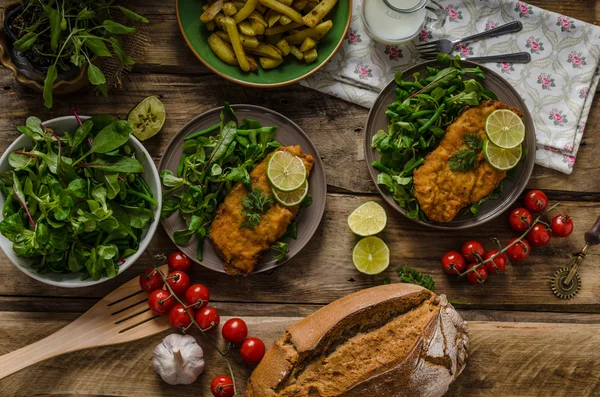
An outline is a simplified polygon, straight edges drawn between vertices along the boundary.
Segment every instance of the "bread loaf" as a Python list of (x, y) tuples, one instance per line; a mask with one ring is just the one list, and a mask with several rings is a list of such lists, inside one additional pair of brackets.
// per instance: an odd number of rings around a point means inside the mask
[(351, 294), (328, 305), (287, 329), (281, 339), (275, 341), (248, 380), (245, 397), (363, 397), (367, 396), (398, 397), (436, 397), (445, 394), (449, 386), (464, 368), (466, 362), (468, 339), (466, 323), (442, 295), (438, 296), (426, 289), (415, 285), (400, 283), (379, 286)]

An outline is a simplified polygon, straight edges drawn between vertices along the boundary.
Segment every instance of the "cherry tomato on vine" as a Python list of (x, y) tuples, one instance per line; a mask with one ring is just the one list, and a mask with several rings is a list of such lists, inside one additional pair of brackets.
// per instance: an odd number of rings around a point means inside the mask
[[(507, 249), (506, 253), (509, 259), (514, 262), (520, 262), (525, 260), (529, 255), (531, 249), (529, 244), (526, 240), (522, 240), (514, 244)], [(509, 241), (509, 245), (518, 240), (518, 238), (514, 238)]]
[(163, 289), (164, 283), (159, 273), (159, 271), (153, 268), (146, 269), (140, 276), (139, 281), (140, 286), (145, 292), (149, 293), (153, 291), (159, 289)]
[(479, 255), (481, 258), (485, 252), (484, 247), (479, 241), (471, 240), (464, 243), (461, 249), (461, 253), (468, 262), (477, 262), (477, 258), (475, 254)]
[(220, 322), (220, 316), (217, 310), (210, 306), (206, 306), (206, 307), (199, 309), (196, 313), (195, 319), (198, 324), (203, 331), (211, 331), (217, 328)]
[[(487, 279), (488, 275), (488, 271), (487, 271), (485, 266), (483, 265), (478, 267), (475, 271), (467, 273), (467, 278), (470, 283), (475, 284), (483, 284)], [(478, 265), (477, 263), (472, 263), (467, 267), (467, 271), (468, 270)]]
[(189, 258), (184, 254), (180, 251), (173, 251), (168, 257), (168, 266), (171, 271), (177, 271), (188, 272), (191, 267), (191, 262)]
[(227, 341), (235, 344), (239, 344), (243, 342), (246, 338), (248, 333), (248, 329), (246, 323), (242, 319), (238, 318), (232, 318), (227, 321), (223, 326), (222, 330), (222, 334), (223, 338)]
[[(507, 261), (507, 257), (503, 254), (499, 254), (494, 259), (489, 262), (485, 263), (486, 270), (490, 273), (498, 273), (502, 272), (506, 269)], [(490, 259), (494, 255), (498, 254), (499, 251), (494, 249), (487, 252), (484, 257), (484, 260)]]
[(231, 377), (224, 375), (219, 375), (212, 380), (210, 387), (212, 393), (214, 397), (230, 397), (234, 396), (233, 381)]
[(167, 282), (173, 291), (177, 296), (182, 296), (185, 294), (191, 283), (189, 276), (185, 273), (181, 271), (174, 271), (169, 273), (167, 277)]
[(542, 224), (536, 224), (526, 236), (527, 240), (532, 246), (537, 247), (541, 247), (546, 245), (550, 242), (551, 236), (551, 230), (546, 226)]
[(443, 255), (441, 262), (441, 265), (445, 272), (449, 274), (457, 274), (461, 273), (465, 270), (466, 266), (466, 262), (464, 256), (458, 252), (454, 251), (450, 251)]
[(159, 289), (151, 292), (148, 301), (149, 306), (151, 310), (154, 314), (161, 315), (168, 313), (175, 304), (176, 300), (171, 296), (169, 292), (165, 290)]
[(547, 206), (548, 202), (547, 196), (540, 190), (533, 190), (526, 193), (525, 199), (525, 207), (534, 213), (539, 213), (545, 210)]
[(521, 207), (522, 208), (517, 208), (512, 211), (509, 216), (509, 223), (511, 228), (516, 231), (521, 233), (528, 229), (532, 225), (533, 219), (530, 211), (525, 208)]
[(193, 306), (197, 309), (201, 307), (205, 307), (209, 303), (210, 297), (210, 293), (207, 287), (201, 284), (194, 284), (188, 288), (185, 294), (185, 300), (187, 305), (190, 306), (199, 302), (202, 301), (202, 305)]
[[(188, 327), (191, 323), (191, 319), (188, 315), (185, 308), (181, 304), (177, 304), (169, 311), (169, 320), (171, 325), (175, 328), (184, 328)], [(188, 312), (193, 316), (194, 314), (194, 310), (187, 308)]]
[(568, 215), (558, 215), (553, 218), (551, 226), (553, 232), (556, 236), (561, 237), (565, 237), (569, 236), (572, 232), (574, 227), (572, 218)]
[(253, 364), (261, 361), (265, 353), (265, 346), (262, 340), (258, 338), (254, 337), (248, 337), (242, 344), (240, 348), (240, 353), (241, 357), (245, 362)]

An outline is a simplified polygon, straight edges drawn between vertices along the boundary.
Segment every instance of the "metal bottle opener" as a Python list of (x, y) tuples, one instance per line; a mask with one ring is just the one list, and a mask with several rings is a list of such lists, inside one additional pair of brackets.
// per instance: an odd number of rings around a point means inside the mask
[(583, 261), (591, 246), (600, 244), (600, 218), (599, 216), (592, 228), (586, 232), (584, 236), (586, 245), (576, 254), (571, 267), (566, 267), (559, 270), (550, 278), (551, 284), (550, 286), (553, 292), (558, 298), (565, 299), (570, 299), (576, 296), (581, 288), (581, 279), (577, 271)]

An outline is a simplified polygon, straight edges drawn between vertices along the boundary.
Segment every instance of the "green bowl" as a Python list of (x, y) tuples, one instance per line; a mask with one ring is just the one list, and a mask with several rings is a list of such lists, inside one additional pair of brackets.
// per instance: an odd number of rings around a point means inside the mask
[(226, 64), (216, 57), (207, 44), (207, 38), (211, 34), (199, 19), (202, 12), (202, 7), (207, 1), (193, 0), (176, 0), (177, 17), (182, 34), (188, 45), (200, 61), (212, 71), (229, 80), (243, 85), (263, 88), (283, 86), (294, 83), (310, 75), (320, 69), (336, 52), (344, 40), (350, 23), (352, 12), (352, 0), (339, 0), (333, 10), (326, 16), (333, 21), (333, 27), (324, 38), (319, 41), (317, 49), (319, 55), (317, 60), (311, 64), (306, 64), (291, 56), (286, 57), (285, 61), (275, 69), (265, 70), (259, 67), (256, 72), (243, 72), (239, 67)]

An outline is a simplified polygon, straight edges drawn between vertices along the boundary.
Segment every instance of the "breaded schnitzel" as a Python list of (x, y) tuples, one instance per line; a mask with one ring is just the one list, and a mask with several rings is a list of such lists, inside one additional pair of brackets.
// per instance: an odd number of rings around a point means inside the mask
[(516, 109), (497, 101), (490, 100), (483, 102), (478, 106), (467, 109), (448, 127), (444, 136), (438, 147), (426, 157), (423, 165), (414, 171), (414, 194), (419, 203), (421, 208), (430, 220), (437, 222), (450, 222), (466, 206), (477, 202), (491, 193), (506, 176), (506, 172), (496, 170), (488, 164), (481, 152), (477, 155), (476, 166), (469, 172), (452, 171), (449, 165), (449, 159), (456, 153), (467, 146), (464, 139), (466, 134), (478, 134), (482, 139), (486, 139), (485, 124), (487, 116), (497, 109), (510, 109), (522, 117), (522, 113)]
[[(238, 182), (220, 206), (213, 221), (209, 236), (217, 253), (224, 261), (225, 271), (231, 275), (246, 275), (252, 272), (262, 253), (266, 251), (283, 236), (288, 226), (299, 212), (301, 206), (286, 207), (276, 202), (261, 216), (259, 225), (252, 230), (239, 226), (246, 219), (242, 214), (243, 210), (242, 199), (247, 197), (247, 192), (243, 185)], [(267, 163), (272, 155), (271, 152), (250, 174), (253, 188), (259, 188), (267, 197), (272, 194), (271, 187), (266, 174)], [(288, 146), (278, 148), (301, 158), (305, 166), (308, 177), (315, 161), (311, 155), (303, 153), (300, 146)]]

